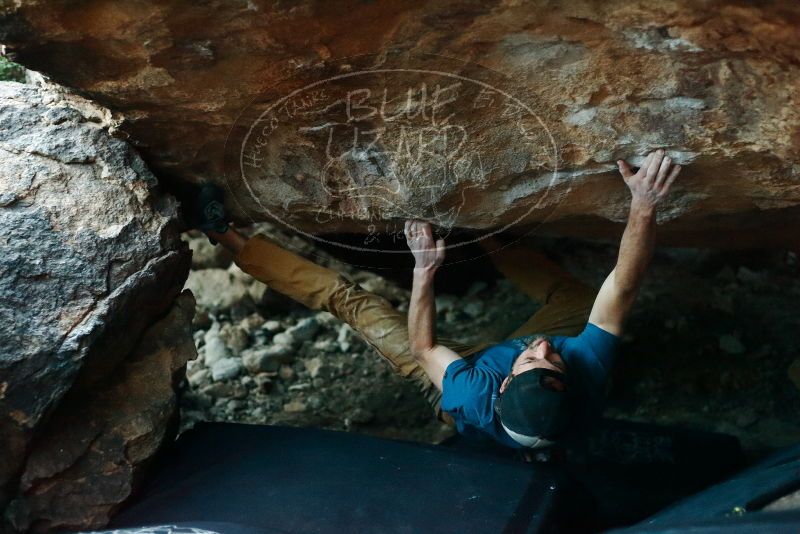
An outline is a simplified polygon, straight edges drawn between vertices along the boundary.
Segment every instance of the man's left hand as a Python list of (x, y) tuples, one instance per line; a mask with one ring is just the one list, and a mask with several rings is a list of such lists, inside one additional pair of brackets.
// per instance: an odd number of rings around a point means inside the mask
[(636, 173), (633, 172), (629, 164), (623, 160), (617, 161), (619, 170), (626, 184), (630, 188), (633, 203), (649, 207), (655, 207), (668, 193), (671, 186), (681, 169), (681, 165), (674, 165), (670, 157), (665, 155), (663, 148), (650, 153)]

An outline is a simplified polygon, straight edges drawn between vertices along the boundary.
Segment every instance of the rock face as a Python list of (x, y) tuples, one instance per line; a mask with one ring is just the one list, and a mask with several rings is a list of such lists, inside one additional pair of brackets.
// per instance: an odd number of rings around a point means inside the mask
[(625, 217), (628, 196), (613, 164), (618, 157), (636, 163), (648, 150), (662, 146), (687, 167), (662, 215), (665, 237), (677, 243), (714, 245), (779, 243), (787, 239), (786, 221), (795, 220), (800, 196), (800, 50), (800, 5), (791, 1), (743, 5), (726, 2), (616, 0), (602, 3), (561, 1), (335, 2), (140, 2), (134, 5), (106, 0), (83, 2), (20, 0), (0, 14), (0, 38), (19, 61), (125, 115), (119, 129), (139, 147), (149, 165), (175, 183), (213, 180), (231, 187), (228, 205), (241, 221), (277, 219), (313, 233), (353, 230), (378, 236), (393, 232), (406, 216), (426, 217), (446, 228), (529, 229), (546, 220), (546, 231), (587, 236), (610, 235)]
[(61, 528), (96, 528), (104, 526), (122, 501), (129, 497), (135, 483), (165, 440), (173, 437), (178, 422), (175, 389), (184, 376), (187, 361), (197, 357), (190, 326), (195, 303), (188, 290), (180, 296), (166, 317), (147, 329), (133, 354), (122, 363), (114, 374), (88, 391), (73, 394), (56, 412), (33, 448), (21, 478), (19, 495), (10, 503), (7, 515), (17, 530), (48, 531)]
[[(21, 494), (36, 494), (17, 516), (38, 525), (38, 499), (60, 500), (59, 493), (70, 493), (75, 514), (99, 503), (106, 507), (120, 501), (103, 491), (88, 495), (91, 485), (83, 481), (84, 501), (78, 499), (79, 490), (61, 484), (75, 473), (92, 471), (92, 454), (80, 456), (84, 466), (70, 472), (80, 450), (103, 443), (102, 458), (112, 459), (126, 448), (131, 465), (148, 458), (156, 438), (145, 436), (164, 432), (164, 425), (148, 430), (147, 415), (124, 422), (130, 427), (121, 429), (123, 419), (88, 419), (83, 423), (98, 426), (90, 431), (69, 423), (63, 432), (57, 426), (88, 411), (70, 413), (63, 402), (78, 403), (86, 395), (100, 395), (111, 407), (112, 399), (100, 387), (141, 342), (142, 332), (170, 310), (185, 281), (191, 256), (176, 230), (176, 201), (155, 192), (156, 179), (128, 144), (108, 135), (108, 112), (76, 97), (53, 90), (4, 81), (0, 85), (0, 240), (3, 252), (0, 259), (0, 449), (0, 507)], [(61, 446), (59, 457), (48, 462), (63, 462), (60, 468), (42, 463), (48, 449)], [(53, 516), (41, 520), (52, 525), (72, 525), (64, 519)], [(156, 385), (151, 407), (165, 402)], [(129, 380), (142, 380), (128, 365)], [(170, 415), (163, 405), (161, 416)], [(137, 402), (133, 397), (118, 402)]]

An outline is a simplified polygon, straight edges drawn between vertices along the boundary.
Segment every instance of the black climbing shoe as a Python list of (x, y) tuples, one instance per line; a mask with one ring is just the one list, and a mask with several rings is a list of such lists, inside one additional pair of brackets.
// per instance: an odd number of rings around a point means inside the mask
[[(224, 198), (223, 190), (217, 186), (212, 184), (199, 185), (183, 183), (178, 185), (174, 185), (170, 191), (178, 198), (181, 205), (183, 224), (182, 232), (195, 229), (205, 232), (212, 231), (220, 233), (225, 233), (228, 229), (223, 202)], [(212, 238), (208, 240), (214, 245), (218, 244)]]
[(228, 229), (228, 224), (225, 217), (224, 202), (224, 194), (221, 188), (212, 184), (204, 184), (200, 189), (195, 200), (194, 211), (195, 209), (194, 218), (196, 221), (196, 227), (203, 232), (213, 231), (219, 233), (225, 233)]

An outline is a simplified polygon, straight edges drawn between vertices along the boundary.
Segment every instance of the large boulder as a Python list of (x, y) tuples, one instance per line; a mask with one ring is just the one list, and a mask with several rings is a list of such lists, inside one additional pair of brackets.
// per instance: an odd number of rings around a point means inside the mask
[[(31, 476), (31, 454), (56, 443), (66, 451), (81, 445), (66, 438), (48, 445), (41, 440), (52, 414), (60, 412), (65, 397), (92, 394), (140, 344), (144, 330), (169, 312), (187, 277), (191, 256), (176, 227), (177, 202), (156, 192), (156, 180), (133, 149), (125, 142), (108, 135), (110, 113), (82, 99), (56, 90), (10, 82), (0, 82), (0, 345), (0, 509), (20, 491), (31, 492), (40, 475)], [(111, 432), (114, 421), (90, 421)], [(55, 480), (53, 493), (66, 490)], [(95, 499), (117, 499), (98, 492)]]
[(262, 2), (144, 2), (18, 0), (0, 13), (0, 38), (17, 60), (125, 115), (119, 129), (139, 147), (149, 165), (176, 183), (212, 180), (230, 187), (228, 206), (241, 221), (278, 219), (313, 234), (349, 230), (372, 234), (372, 247), (410, 216), (425, 217), (445, 228), (530, 229), (546, 219), (545, 231), (586, 236), (608, 236), (617, 231), (626, 214), (627, 193), (614, 168), (617, 157), (637, 162), (649, 149), (664, 147), (687, 168), (661, 215), (664, 237), (679, 244), (754, 245), (784, 243), (790, 234), (786, 222), (797, 218), (800, 139), (800, 4), (793, 2), (752, 3), (622, 0), (605, 2), (456, 0), (444, 2)]
[(20, 480), (19, 492), (8, 506), (7, 516), (14, 528), (21, 531), (45, 532), (62, 529), (87, 529), (105, 526), (113, 514), (130, 495), (164, 442), (174, 437), (179, 422), (175, 389), (185, 376), (186, 362), (197, 357), (191, 327), (195, 303), (191, 293), (187, 291), (179, 297), (166, 317), (146, 330), (134, 351), (111, 376), (90, 388), (72, 392), (56, 411), (33, 445)]

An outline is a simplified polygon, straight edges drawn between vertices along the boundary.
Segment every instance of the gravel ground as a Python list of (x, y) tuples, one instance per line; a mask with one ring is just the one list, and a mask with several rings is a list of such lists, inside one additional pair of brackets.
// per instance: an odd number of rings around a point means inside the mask
[[(737, 434), (750, 456), (758, 456), (780, 446), (800, 441), (800, 275), (796, 257), (790, 253), (732, 253), (675, 249), (658, 252), (631, 319), (609, 393), (607, 416)], [(187, 236), (195, 255), (188, 286), (199, 300), (194, 334), (200, 356), (187, 367), (187, 381), (182, 400), (182, 428), (203, 420), (322, 427), (418, 441), (438, 442), (453, 431), (438, 422), (414, 385), (394, 375), (385, 363), (345, 325), (326, 312), (312, 312), (267, 289), (231, 265), (231, 258), (202, 236)], [(436, 295), (439, 335), (471, 342), (504, 337), (537, 310), (538, 305), (500, 277), (442, 284), (454, 292)], [(539, 238), (536, 245), (584, 280), (598, 287), (615, 261), (616, 246)], [(342, 262), (300, 238), (263, 225), (259, 228), (307, 257), (347, 274), (366, 288), (384, 296), (403, 311), (408, 307), (408, 286)]]

